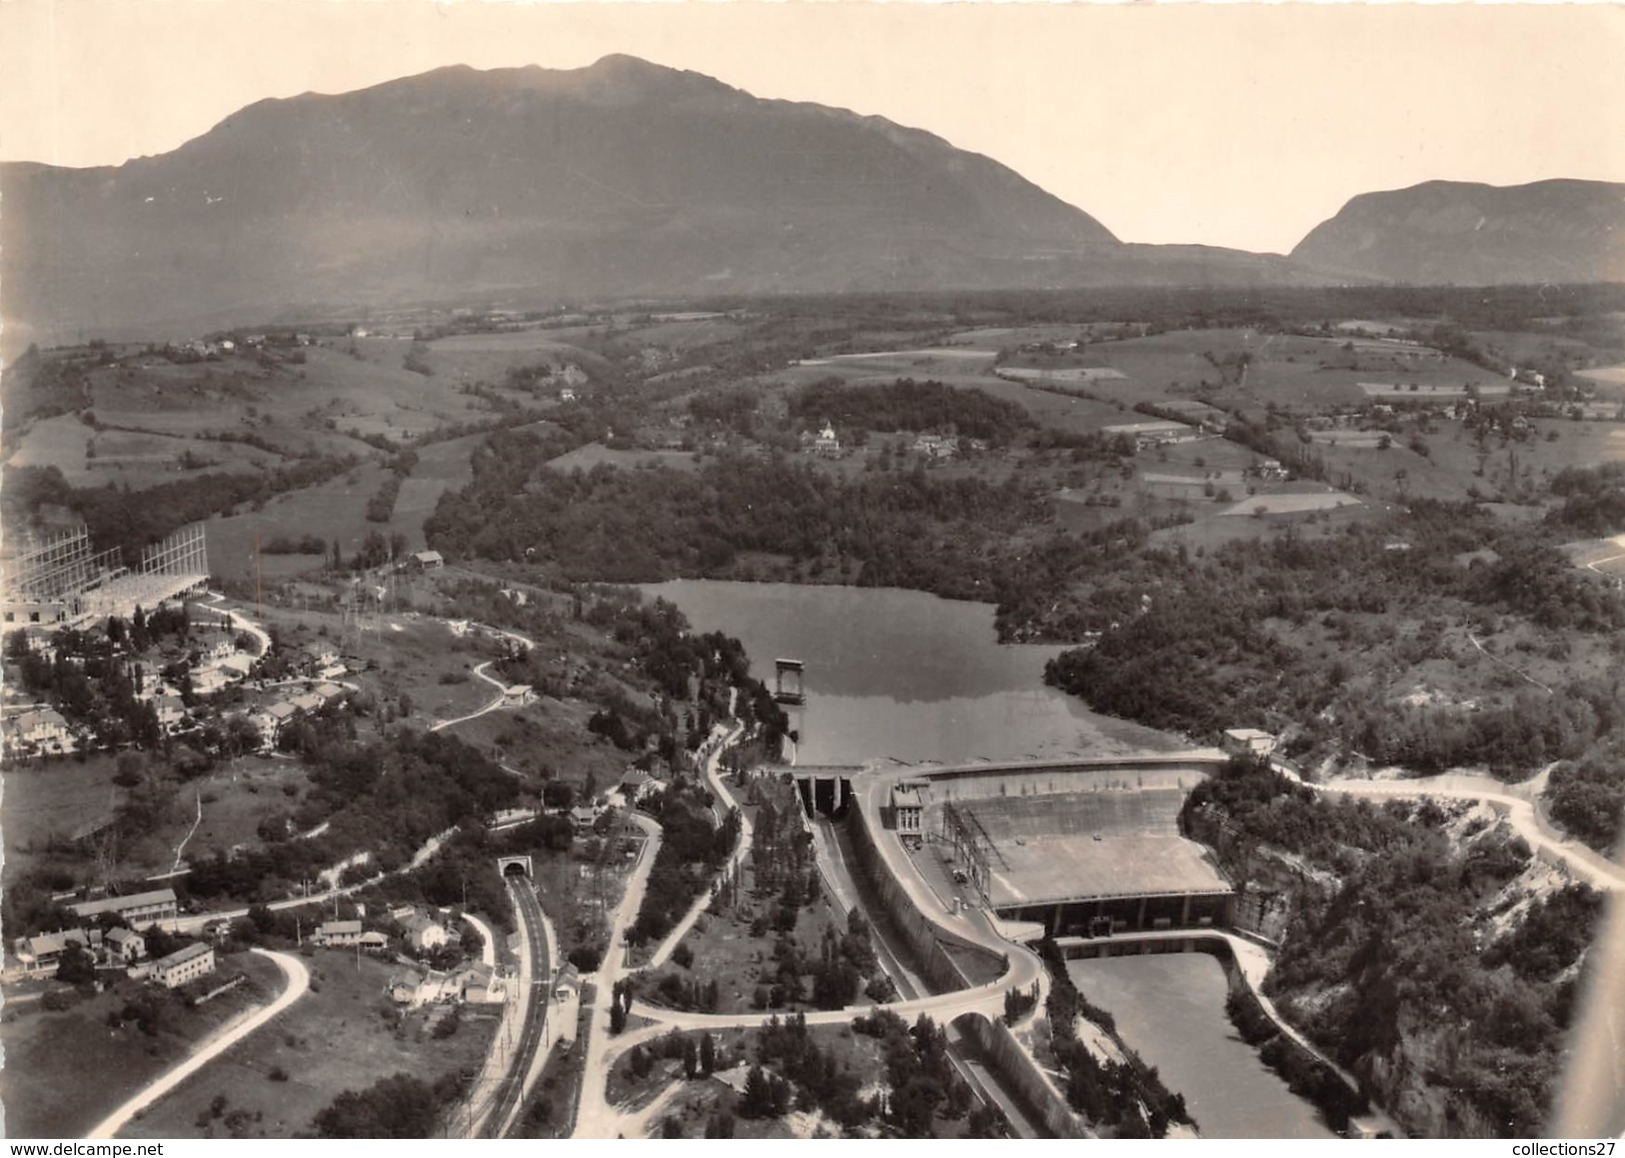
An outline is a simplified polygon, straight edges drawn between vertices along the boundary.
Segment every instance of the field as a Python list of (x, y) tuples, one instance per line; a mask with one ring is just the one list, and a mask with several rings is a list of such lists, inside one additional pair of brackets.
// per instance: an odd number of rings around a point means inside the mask
[[(367, 501), (391, 474), (381, 465), (368, 463), (318, 486), (277, 495), (262, 509), (210, 519), (205, 525), (212, 574), (254, 585), (256, 572), (256, 534), (262, 547), (278, 535), (296, 540), (310, 533), (330, 543), (337, 541), (347, 557), (355, 552), (369, 532), (380, 531), (387, 535), (391, 526), (367, 521), (364, 514)], [(321, 555), (272, 555), (261, 553), (257, 561), (267, 580), (317, 569), (324, 563)]]
[(115, 769), (113, 757), (97, 754), (82, 762), (72, 757), (24, 765), (8, 764), (3, 776), (3, 795), (0, 799), (0, 822), (5, 838), (4, 876), (10, 879), (48, 854), (53, 838), (66, 840), (111, 819), (124, 792), (110, 781)]
[(1625, 364), (1603, 367), (1596, 367), (1579, 371), (1580, 376), (1587, 378), (1598, 383), (1615, 386), (1625, 386)]
[[(168, 870), (173, 859), (169, 854), (197, 824), (184, 848), (184, 858), (192, 859), (258, 842), (257, 827), (267, 814), (293, 811), (308, 790), (308, 771), (295, 759), (254, 756), (244, 756), (183, 787), (178, 796), (176, 822), (156, 834), (166, 855), (161, 863), (150, 866), (155, 870)], [(201, 803), (201, 822), (197, 819)]]
[[(228, 1098), (227, 1114), (239, 1110), (259, 1117), (246, 1127), (246, 1136), (287, 1138), (309, 1133), (314, 1115), (345, 1090), (361, 1090), (381, 1078), (403, 1071), (430, 1083), (445, 1074), (478, 1068), (497, 1024), (496, 1009), (465, 1008), (457, 1031), (444, 1039), (431, 1039), (430, 1026), (441, 1012), (432, 1008), (401, 1014), (384, 994), (390, 978), (402, 972), (401, 966), (363, 956), (358, 965), (352, 952), (319, 949), (309, 961), (313, 978), (312, 990), (286, 1013), (206, 1068), (121, 1132), (123, 1138), (225, 1136), (225, 1128), (219, 1119), (200, 1130), (199, 1119), (208, 1119), (210, 1102), (219, 1094)], [(285, 1082), (271, 1079), (275, 1068), (289, 1075)]]
[[(170, 1006), (155, 1035), (145, 1035), (131, 1022), (114, 1031), (105, 1020), (147, 985), (122, 979), (112, 988), (60, 1012), (47, 1011), (38, 1003), (7, 1007), (0, 1030), (6, 1064), (0, 1075), (8, 1137), (83, 1138), (97, 1123), (225, 1023), (252, 1006), (265, 1004), (283, 989), (282, 973), (272, 961), (247, 952), (220, 959), (219, 974), (247, 973), (252, 981), (194, 1009)], [(208, 1067), (189, 1084), (210, 1083), (210, 1097), (220, 1068), (231, 1064), (229, 1057)], [(144, 1136), (163, 1137), (197, 1133), (178, 1128)], [(277, 1029), (270, 1027), (251, 1037), (234, 1054)], [(150, 1123), (137, 1121), (127, 1129), (144, 1131)]]
[(417, 463), (409, 477), (403, 481), (392, 513), (391, 526), (405, 534), (412, 550), (424, 547), (423, 522), (434, 510), (444, 491), (460, 489), (472, 481), (471, 459), (474, 452), (484, 441), (485, 435), (471, 435), (430, 444), (417, 451)]
[(1361, 501), (1353, 496), (1335, 491), (1256, 494), (1221, 511), (1222, 516), (1239, 516), (1293, 514), (1333, 510), (1346, 506), (1360, 505)]

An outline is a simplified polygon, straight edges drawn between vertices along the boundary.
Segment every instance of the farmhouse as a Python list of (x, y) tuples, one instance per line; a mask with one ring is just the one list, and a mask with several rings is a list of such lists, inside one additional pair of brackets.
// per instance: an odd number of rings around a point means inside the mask
[(569, 810), (568, 817), (576, 835), (591, 834), (596, 818), (596, 813), (591, 807), (578, 805)]
[(933, 459), (944, 459), (951, 458), (958, 452), (957, 439), (923, 433), (914, 441), (913, 450)]
[(532, 686), (525, 684), (518, 684), (505, 687), (503, 703), (507, 706), (517, 706), (531, 703), (535, 698)]
[(167, 988), (173, 989), (213, 972), (216, 965), (215, 950), (210, 944), (196, 942), (152, 963), (151, 978)]
[(177, 898), (173, 889), (166, 888), (127, 896), (115, 896), (68, 906), (70, 910), (80, 919), (91, 920), (104, 913), (116, 914), (132, 927), (139, 930), (157, 922), (176, 918), (178, 914)]
[(444, 567), (444, 559), (438, 551), (430, 550), (425, 550), (414, 553), (411, 557), (411, 561), (414, 567), (419, 570), (429, 570)]

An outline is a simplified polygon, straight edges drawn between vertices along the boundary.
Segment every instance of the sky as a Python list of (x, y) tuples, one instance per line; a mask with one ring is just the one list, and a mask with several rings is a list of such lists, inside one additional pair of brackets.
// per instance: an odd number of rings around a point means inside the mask
[(581, 67), (616, 51), (707, 74), (762, 97), (815, 101), (933, 131), (956, 146), (988, 155), (1092, 215), (1125, 241), (1202, 243), (1282, 253), (1355, 194), (1441, 178), (1511, 184), (1559, 176), (1625, 181), (1625, 3), (1545, 4), (1324, 5), (1011, 3), (699, 2), (632, 3), (387, 0), (0, 0), (0, 159), (97, 166), (173, 149), (252, 101), (309, 92), (342, 92), (445, 65)]

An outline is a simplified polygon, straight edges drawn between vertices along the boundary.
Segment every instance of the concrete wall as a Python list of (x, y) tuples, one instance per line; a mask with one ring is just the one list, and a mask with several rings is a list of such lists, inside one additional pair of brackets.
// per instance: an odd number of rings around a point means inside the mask
[(1031, 1055), (1021, 1046), (1008, 1026), (1001, 1020), (991, 1020), (979, 1014), (971, 1013), (958, 1018), (952, 1023), (977, 1043), (987, 1065), (996, 1072), (1006, 1091), (1042, 1122), (1049, 1133), (1056, 1138), (1082, 1138), (1090, 1136), (1080, 1117), (1070, 1107), (1062, 1094), (1037, 1067)]
[[(974, 984), (942, 946), (951, 945), (992, 958), (991, 951), (956, 936), (930, 921), (915, 905), (889, 871), (876, 843), (877, 836), (869, 827), (871, 821), (862, 808), (852, 808), (847, 819), (863, 884), (880, 900), (893, 928), (905, 938), (932, 989), (942, 993), (970, 987)], [(978, 1014), (966, 1014), (955, 1021), (980, 1047), (990, 1068), (1004, 1087), (1021, 1099), (1055, 1137), (1076, 1138), (1088, 1136), (1082, 1121), (1002, 1021), (992, 1021)]]

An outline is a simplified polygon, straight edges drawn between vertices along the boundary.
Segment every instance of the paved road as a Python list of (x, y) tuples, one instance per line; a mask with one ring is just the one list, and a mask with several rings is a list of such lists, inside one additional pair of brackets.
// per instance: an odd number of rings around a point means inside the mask
[(613, 1049), (626, 1035), (611, 1041), (609, 1033), (609, 1011), (614, 982), (625, 974), (625, 932), (638, 912), (661, 841), (661, 828), (651, 818), (633, 812), (630, 817), (648, 836), (613, 921), (604, 960), (595, 978), (595, 993), (590, 1015), (580, 1096), (572, 1138), (613, 1138), (618, 1132), (619, 1114), (607, 1103), (606, 1088), (610, 1067), (621, 1049)]
[(91, 1139), (111, 1139), (128, 1121), (234, 1045), (269, 1022), (296, 1002), (309, 990), (309, 973), (300, 958), (289, 954), (256, 948), (253, 952), (269, 957), (279, 966), (288, 981), (285, 989), (272, 1003), (250, 1014), (213, 1037), (187, 1058), (166, 1072), (116, 1110), (86, 1136)]
[(497, 693), (493, 700), (474, 712), (448, 720), (437, 722), (430, 727), (429, 731), (437, 731), (478, 718), (501, 708), (505, 699), (506, 684), (487, 674), (487, 670), (494, 661), (485, 661), (471, 670), (473, 675), (496, 688)]

